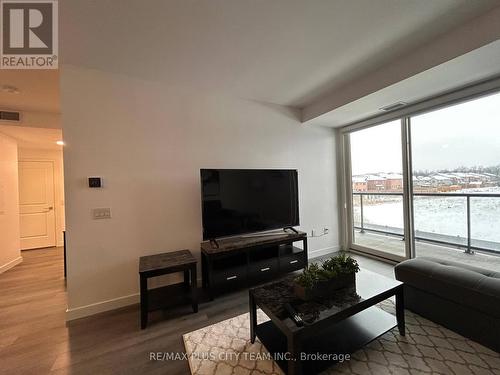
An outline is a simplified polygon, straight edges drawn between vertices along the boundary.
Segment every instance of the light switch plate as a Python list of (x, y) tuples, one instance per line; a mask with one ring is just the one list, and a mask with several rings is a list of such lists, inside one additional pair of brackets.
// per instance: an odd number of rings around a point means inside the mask
[(92, 209), (92, 215), (93, 219), (110, 219), (111, 217), (111, 209), (109, 208), (96, 208)]

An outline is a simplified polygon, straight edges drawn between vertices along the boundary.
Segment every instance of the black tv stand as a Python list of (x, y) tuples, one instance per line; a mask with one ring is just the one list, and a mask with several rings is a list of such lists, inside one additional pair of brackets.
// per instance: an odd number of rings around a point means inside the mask
[(213, 249), (218, 249), (219, 247), (219, 245), (216, 239), (210, 239), (209, 242)]
[[(286, 273), (302, 269), (308, 264), (307, 245), (307, 233), (294, 230), (294, 232), (278, 232), (274, 235), (253, 237), (241, 237), (222, 239), (217, 240), (217, 247), (213, 246), (212, 240), (201, 243), (203, 285), (212, 300), (216, 294), (226, 291), (231, 291), (241, 287), (247, 287), (274, 279)], [(293, 245), (297, 242), (302, 242), (301, 248)]]
[(284, 227), (283, 230), (285, 233), (288, 230), (290, 230), (296, 234), (300, 233), (294, 228), (290, 226), (286, 226), (288, 227)]

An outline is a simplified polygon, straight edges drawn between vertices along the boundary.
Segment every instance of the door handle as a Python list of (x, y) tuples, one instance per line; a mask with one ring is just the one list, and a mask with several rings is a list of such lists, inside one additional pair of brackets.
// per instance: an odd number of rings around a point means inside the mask
[(267, 268), (261, 268), (260, 271), (263, 272), (271, 270), (270, 269), (270, 267), (265, 267)]

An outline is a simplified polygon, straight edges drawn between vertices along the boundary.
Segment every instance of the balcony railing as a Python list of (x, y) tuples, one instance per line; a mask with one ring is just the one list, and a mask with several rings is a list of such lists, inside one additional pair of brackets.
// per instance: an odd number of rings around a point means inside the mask
[[(465, 249), (465, 253), (472, 253), (476, 250), (477, 251), (500, 255), (500, 242), (478, 239), (473, 239), (471, 233), (471, 198), (500, 198), (500, 194), (490, 193), (439, 193), (415, 192), (412, 197), (437, 197), (444, 198), (449, 197), (465, 199), (465, 206), (466, 234), (465, 238), (458, 236), (437, 233), (418, 230), (415, 230), (415, 240), (442, 245), (450, 245), (456, 247)], [(370, 232), (389, 235), (404, 239), (404, 232), (403, 228), (385, 226), (378, 224), (370, 224), (365, 223), (364, 212), (364, 197), (371, 196), (391, 196), (403, 198), (403, 193), (382, 191), (375, 192), (352, 192), (353, 196), (359, 196), (360, 220), (360, 226), (354, 225), (354, 228), (362, 232)]]

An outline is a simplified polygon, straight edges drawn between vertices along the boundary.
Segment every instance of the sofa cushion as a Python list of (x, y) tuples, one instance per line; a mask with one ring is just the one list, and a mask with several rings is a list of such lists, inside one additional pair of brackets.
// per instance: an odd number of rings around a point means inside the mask
[(461, 304), (467, 305), (474, 309), (482, 311), (487, 314), (500, 318), (500, 273), (476, 267), (450, 261), (426, 257), (420, 257), (402, 262), (395, 267), (395, 274), (397, 279), (411, 286)]

